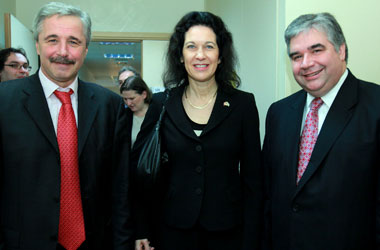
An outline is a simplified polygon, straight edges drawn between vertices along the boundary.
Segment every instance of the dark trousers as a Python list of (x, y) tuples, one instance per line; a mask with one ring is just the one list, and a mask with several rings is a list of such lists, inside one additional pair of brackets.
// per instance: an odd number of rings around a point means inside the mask
[(157, 233), (157, 240), (155, 245), (151, 244), (157, 250), (229, 250), (237, 250), (241, 249), (242, 241), (242, 232), (240, 227), (227, 230), (219, 231), (210, 231), (204, 228), (199, 224), (192, 228), (188, 229), (180, 229), (168, 226), (163, 223), (162, 222)]

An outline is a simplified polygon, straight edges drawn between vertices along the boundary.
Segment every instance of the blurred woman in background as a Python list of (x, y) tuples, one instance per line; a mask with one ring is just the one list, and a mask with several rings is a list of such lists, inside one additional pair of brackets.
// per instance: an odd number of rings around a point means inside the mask
[(152, 98), (152, 94), (148, 86), (140, 76), (130, 76), (122, 83), (120, 88), (120, 92), (127, 107), (127, 112), (129, 119), (128, 118), (129, 123), (127, 128), (130, 132), (131, 138), (131, 147), (133, 147), (135, 141), (145, 117), (147, 111)]

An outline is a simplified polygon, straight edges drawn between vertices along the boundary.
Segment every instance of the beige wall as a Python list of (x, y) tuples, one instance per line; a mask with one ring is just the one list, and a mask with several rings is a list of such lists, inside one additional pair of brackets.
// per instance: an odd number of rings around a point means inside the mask
[(279, 7), (277, 1), (228, 0), (205, 0), (205, 9), (221, 17), (227, 25), (233, 36), (236, 50), (239, 57), (240, 65), (238, 72), (242, 81), (241, 89), (250, 92), (254, 93), (259, 111), (261, 127), (260, 129), (262, 139), (264, 134), (264, 130), (265, 118), (269, 105), (277, 99), (278, 95), (283, 96), (284, 88), (284, 80), (278, 78), (278, 68), (284, 67), (278, 64), (282, 54), (279, 55), (277, 45), (278, 36), (277, 32), (278, 28), (278, 16), (284, 15), (279, 12)]
[(15, 11), (16, 7), (15, 0), (0, 0), (0, 49), (4, 48), (5, 46), (4, 27), (4, 15), (5, 13), (9, 13), (15, 15)]
[[(348, 67), (356, 77), (373, 82), (380, 83), (380, 64), (378, 60), (380, 57), (380, 51), (374, 47), (380, 45), (380, 29), (377, 27), (380, 22), (380, 14), (379, 16), (380, 2), (377, 0), (364, 0), (360, 1), (332, 0), (307, 1), (301, 0), (286, 0), (286, 16), (285, 21), (287, 26), (293, 20), (301, 14), (321, 12), (329, 12), (334, 15), (340, 24), (345, 35), (349, 51)], [(286, 71), (286, 95), (293, 93), (297, 90), (300, 89), (297, 84), (293, 79), (289, 59), (285, 57)]]
[(377, 0), (362, 0), (359, 5), (358, 1), (330, 0), (309, 1), (299, 0), (256, 1), (250, 0), (205, 0), (205, 9), (221, 16), (228, 26), (234, 37), (236, 49), (240, 60), (240, 68), (239, 73), (242, 79), (242, 89), (255, 94), (260, 115), (261, 123), (261, 136), (265, 133), (264, 124), (268, 107), (273, 102), (283, 98), (301, 89), (294, 80), (286, 50), (283, 34), (286, 27), (289, 23), (301, 14), (320, 12), (331, 12), (341, 25), (346, 37), (349, 53), (348, 66), (357, 77), (380, 84), (380, 65), (377, 60), (380, 56), (380, 51), (373, 48), (373, 45), (380, 44), (380, 32), (376, 28), (380, 20), (379, 10), (380, 4)]

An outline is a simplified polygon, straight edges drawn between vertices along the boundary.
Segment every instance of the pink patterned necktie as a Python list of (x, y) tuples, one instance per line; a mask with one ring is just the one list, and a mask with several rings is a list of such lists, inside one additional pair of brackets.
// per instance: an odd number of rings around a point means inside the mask
[(302, 176), (306, 169), (312, 154), (312, 152), (318, 136), (318, 111), (320, 107), (321, 107), (323, 103), (322, 99), (319, 96), (312, 101), (310, 110), (307, 115), (302, 133), (299, 154), (298, 168), (297, 177), (297, 185), (300, 180)]
[(71, 102), (70, 96), (73, 92), (73, 90), (66, 92), (57, 91), (53, 92), (60, 101), (61, 101), (62, 105), (59, 112), (57, 128), (57, 139), (60, 153), (61, 169), (61, 190), (60, 207), (59, 228), (58, 241), (66, 250), (77, 250), (84, 241), (85, 239), (85, 231), (80, 186), (78, 160), (78, 153), (77, 130), (75, 117)]

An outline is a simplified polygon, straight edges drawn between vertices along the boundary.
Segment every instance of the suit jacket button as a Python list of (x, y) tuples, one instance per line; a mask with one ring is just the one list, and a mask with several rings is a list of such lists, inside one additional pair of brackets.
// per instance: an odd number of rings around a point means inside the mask
[(197, 152), (200, 152), (202, 150), (202, 146), (201, 145), (197, 145), (195, 149), (196, 149)]
[(201, 195), (202, 193), (202, 189), (201, 188), (197, 188), (195, 191), (197, 195)]
[(298, 212), (299, 210), (299, 205), (298, 204), (294, 204), (293, 209), (292, 207), (293, 212)]
[(53, 200), (55, 203), (59, 203), (60, 201), (61, 200), (57, 197), (54, 197)]
[(202, 171), (202, 167), (201, 166), (197, 166), (195, 169), (196, 172), (200, 174)]

